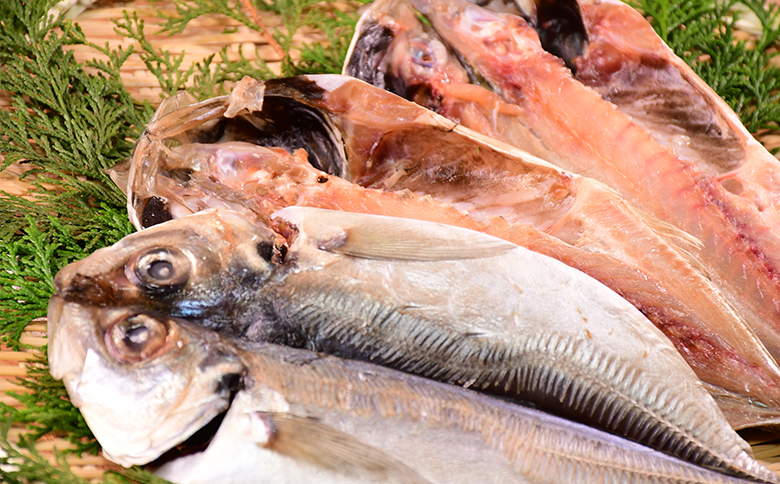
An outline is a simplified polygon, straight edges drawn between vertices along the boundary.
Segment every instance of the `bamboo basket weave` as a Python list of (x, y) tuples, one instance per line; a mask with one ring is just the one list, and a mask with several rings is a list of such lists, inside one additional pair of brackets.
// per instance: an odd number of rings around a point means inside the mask
[[(122, 18), (123, 10), (136, 13), (146, 23), (146, 36), (156, 48), (163, 48), (175, 53), (183, 50), (186, 54), (182, 65), (188, 65), (219, 52), (223, 46), (227, 46), (230, 59), (237, 59), (240, 52), (251, 61), (255, 54), (267, 62), (273, 72), (280, 74), (281, 59), (261, 34), (223, 16), (204, 16), (193, 21), (184, 32), (172, 38), (167, 35), (155, 35), (158, 18), (149, 0), (128, 1), (101, 0), (75, 18), (89, 40), (99, 45), (107, 43), (128, 48), (134, 42), (115, 33), (112, 19)], [(162, 92), (155, 77), (146, 67), (138, 55), (134, 53), (121, 68), (121, 77), (134, 99), (158, 103)], [(13, 406), (20, 403), (5, 392), (10, 391), (25, 392), (14, 380), (27, 374), (27, 361), (33, 358), (38, 350), (16, 352), (0, 346), (0, 402)], [(780, 431), (758, 430), (752, 429), (741, 433), (753, 448), (755, 455), (773, 471), (780, 473)], [(86, 479), (99, 479), (106, 470), (119, 468), (101, 456), (85, 455), (81, 457), (70, 456), (65, 460), (76, 475)], [(0, 189), (15, 195), (23, 195), (29, 185), (17, 180), (22, 168), (13, 166), (0, 173)], [(60, 451), (73, 447), (62, 436), (50, 435), (41, 439), (36, 445), (38, 453), (54, 462), (54, 449)], [(21, 338), (21, 342), (40, 348), (46, 344), (46, 322), (44, 318), (35, 321), (27, 327)], [(323, 42), (323, 36), (315, 31), (302, 31), (296, 35), (295, 44)], [(87, 46), (77, 46), (72, 49), (77, 60), (82, 62), (100, 55)], [(155, 1), (156, 8), (164, 12), (176, 13), (171, 1)], [(279, 25), (279, 21), (271, 15), (260, 13), (266, 28), (271, 29)], [(25, 430), (23, 424), (15, 424), (10, 433), (11, 441), (16, 440)], [(0, 109), (8, 107), (8, 98), (0, 91)], [(761, 140), (773, 145), (780, 145), (780, 137), (774, 136), (779, 139)], [(343, 9), (355, 8), (344, 3)]]

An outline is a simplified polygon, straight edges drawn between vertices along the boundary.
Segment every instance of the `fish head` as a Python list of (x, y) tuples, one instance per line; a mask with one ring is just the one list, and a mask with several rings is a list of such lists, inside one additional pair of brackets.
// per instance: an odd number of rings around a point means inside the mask
[(251, 302), (250, 295), (274, 274), (287, 252), (286, 241), (269, 228), (251, 223), (236, 213), (226, 210), (209, 210), (186, 217), (172, 220), (130, 235), (110, 247), (99, 249), (85, 259), (69, 264), (57, 274), (54, 281), (55, 296), (66, 302), (101, 308), (125, 307), (158, 312), (188, 319), (203, 326), (218, 327), (228, 333), (235, 333), (242, 322), (238, 315), (251, 319), (254, 315), (247, 310)]
[[(278, 79), (267, 81), (259, 81), (247, 77), (237, 84), (229, 96), (222, 96), (198, 103), (182, 94), (164, 100), (154, 117), (136, 144), (132, 158), (119, 164), (110, 171), (112, 178), (127, 196), (130, 221), (139, 229), (210, 207), (207, 202), (200, 201), (197, 208), (165, 193), (186, 186), (190, 177), (204, 168), (201, 162), (210, 158), (209, 146), (218, 151), (222, 145), (244, 144), (285, 152), (290, 156), (302, 150), (311, 166), (328, 174), (339, 176), (345, 170), (346, 158), (339, 131), (328, 114), (316, 105), (323, 91), (315, 82), (300, 78)], [(227, 147), (224, 152), (234, 151), (233, 147)]]
[(345, 62), (344, 74), (352, 76), (438, 112), (441, 99), (441, 89), (452, 83), (468, 83), (471, 73), (462, 66), (451, 49), (442, 41), (427, 21), (409, 2), (397, 0), (381, 0), (373, 3), (362, 15)]
[(157, 313), (138, 311), (127, 308), (107, 308), (67, 302), (61, 296), (53, 296), (48, 307), (50, 372), (55, 378), (62, 379), (74, 405), (80, 409), (88, 425), (103, 448), (106, 457), (124, 466), (147, 464), (175, 446), (179, 445), (226, 410), (239, 387), (246, 367), (228, 340), (208, 330)]

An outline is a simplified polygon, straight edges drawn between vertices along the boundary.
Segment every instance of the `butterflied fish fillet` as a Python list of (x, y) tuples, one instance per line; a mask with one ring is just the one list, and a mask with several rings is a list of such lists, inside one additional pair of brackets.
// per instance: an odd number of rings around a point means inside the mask
[[(600, 280), (641, 309), (669, 337), (702, 379), (715, 387), (713, 394), (729, 398), (727, 418), (736, 427), (765, 423), (777, 418), (779, 372), (773, 359), (706, 278), (666, 240), (678, 237), (677, 232), (638, 214), (612, 192), (596, 182), (565, 173), (518, 151), (483, 139), (402, 100), (360, 82), (328, 76), (310, 78), (333, 85), (331, 91), (306, 87), (302, 79), (283, 87), (246, 80), (234, 91), (234, 99), (272, 98), (277, 91), (320, 107), (343, 131), (350, 162), (344, 169), (364, 184), (396, 190), (402, 187), (429, 194), (469, 210), (471, 219), (449, 208), (404, 192), (394, 195), (359, 188), (311, 167), (302, 149), (291, 155), (279, 148), (266, 148), (229, 140), (263, 138), (238, 129), (249, 121), (222, 119), (227, 134), (216, 144), (186, 143), (177, 129), (183, 122), (178, 111), (150, 125), (136, 152), (135, 164), (146, 168), (134, 178), (137, 200), (162, 200), (174, 217), (212, 207), (228, 207), (267, 225), (272, 213), (290, 204), (433, 220), (488, 232), (553, 257)], [(182, 146), (165, 150), (166, 126), (171, 126)], [(143, 202), (130, 208), (147, 219), (154, 204)], [(231, 103), (235, 112), (245, 108), (245, 102)], [(393, 113), (389, 120), (371, 106)], [(315, 90), (318, 94), (306, 100), (307, 90)]]
[(63, 380), (74, 403), (78, 405), (108, 456), (123, 465), (152, 463), (146, 468), (178, 484), (219, 483), (338, 484), (402, 483), (407, 484), (451, 484), (481, 482), (533, 484), (590, 484), (598, 482), (733, 484), (751, 482), (701, 468), (594, 429), (456, 387), (445, 385), (373, 365), (265, 343), (251, 344), (230, 339), (183, 320), (145, 311), (85, 306), (54, 297), (49, 308), (49, 358), (52, 375)]
[(63, 269), (56, 277), (56, 296), (65, 302), (105, 308), (141, 309), (186, 318), (200, 325), (249, 340), (276, 342), (373, 362), (455, 384), (469, 386), (503, 396), (532, 401), (549, 410), (603, 428), (697, 464), (736, 475), (771, 481), (776, 478), (753, 461), (746, 445), (729, 426), (709, 394), (665, 336), (624, 299), (590, 277), (559, 262), (497, 238), (456, 227), (413, 220), (301, 207), (288, 207), (273, 214), (275, 232), (231, 212), (201, 212), (148, 228)]
[(780, 354), (780, 285), (777, 277), (780, 242), (777, 234), (756, 211), (740, 202), (719, 183), (693, 163), (682, 160), (669, 148), (659, 143), (645, 130), (594, 91), (573, 78), (561, 60), (544, 51), (535, 30), (522, 18), (488, 11), (465, 1), (413, 0), (414, 5), (428, 17), (437, 33), (452, 47), (504, 97), (522, 110), (527, 123), (547, 146), (553, 146), (560, 157), (566, 160), (565, 168), (599, 179), (613, 187), (632, 203), (700, 239), (703, 245), (701, 259), (707, 272), (755, 331), (773, 356)]
[[(761, 242), (763, 231), (777, 235), (780, 225), (780, 162), (749, 134), (732, 109), (660, 40), (646, 20), (634, 10), (619, 2), (580, 2), (589, 40), (583, 56), (574, 59), (579, 67), (577, 78), (595, 90), (651, 133), (658, 142), (673, 149), (681, 160), (695, 165), (712, 186), (719, 199), (728, 199), (730, 212), (738, 216), (745, 213), (745, 233)], [(733, 299), (758, 317), (769, 317), (775, 313), (763, 309), (755, 302), (735, 294)], [(780, 253), (772, 251), (765, 256), (766, 271), (776, 266)], [(773, 238), (765, 247), (775, 247)]]

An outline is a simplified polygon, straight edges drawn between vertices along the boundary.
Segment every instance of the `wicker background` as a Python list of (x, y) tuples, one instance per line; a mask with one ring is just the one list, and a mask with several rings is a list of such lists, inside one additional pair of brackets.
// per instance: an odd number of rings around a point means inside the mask
[[(100, 45), (107, 42), (115, 46), (130, 46), (131, 41), (115, 33), (112, 19), (121, 19), (123, 10), (134, 12), (145, 21), (147, 38), (158, 48), (164, 48), (174, 52), (185, 50), (184, 66), (220, 51), (226, 44), (231, 58), (238, 58), (240, 47), (245, 57), (251, 59), (255, 53), (268, 62), (272, 70), (279, 73), (281, 59), (260, 34), (231, 19), (221, 16), (204, 16), (193, 21), (184, 33), (172, 38), (166, 35), (154, 35), (158, 18), (149, 0), (130, 2), (104, 0), (96, 2), (75, 18), (89, 39)], [(122, 78), (135, 99), (159, 102), (161, 92), (156, 77), (148, 71), (136, 53), (122, 66)], [(14, 352), (0, 347), (0, 402), (17, 406), (17, 401), (4, 393), (10, 390), (25, 391), (14, 382), (14, 378), (26, 375), (26, 362), (35, 352)], [(772, 469), (780, 473), (780, 432), (750, 430), (742, 434), (753, 445), (754, 453)], [(67, 461), (76, 475), (89, 479), (99, 479), (105, 470), (116, 466), (99, 456), (86, 456), (79, 458), (70, 456)], [(0, 189), (20, 196), (27, 187), (17, 179), (21, 169), (13, 166), (0, 174)], [(46, 320), (37, 320), (28, 326), (21, 341), (40, 347), (46, 343)], [(53, 449), (63, 450), (71, 446), (60, 436), (53, 435), (44, 438), (35, 446), (42, 455), (53, 461)], [(302, 31), (296, 38), (296, 42), (318, 43), (323, 38), (315, 32)], [(83, 61), (97, 56), (94, 50), (80, 46), (73, 49), (77, 59)], [(160, 10), (175, 13), (171, 2), (156, 1), (155, 5)], [(269, 29), (280, 23), (273, 16), (262, 14), (263, 21)], [(11, 430), (12, 440), (25, 430), (20, 424)], [(8, 105), (8, 99), (0, 92), (0, 109)], [(780, 136), (775, 139), (763, 139), (771, 145), (780, 145)], [(345, 4), (343, 8), (353, 8)]]

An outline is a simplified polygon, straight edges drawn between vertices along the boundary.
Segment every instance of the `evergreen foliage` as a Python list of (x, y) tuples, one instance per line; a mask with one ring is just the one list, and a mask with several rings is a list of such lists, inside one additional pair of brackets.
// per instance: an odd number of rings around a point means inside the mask
[[(777, 56), (776, 43), (780, 34), (780, 5), (758, 0), (727, 0), (723, 1), (701, 0), (684, 1), (674, 0), (631, 0), (630, 5), (645, 13), (659, 36), (707, 83), (739, 114), (743, 123), (751, 133), (780, 130), (780, 68), (771, 61)], [(748, 39), (738, 34), (734, 26), (739, 19), (750, 13), (758, 36)]]
[[(153, 105), (134, 101), (121, 81), (120, 69), (135, 49), (91, 44), (76, 22), (45, 17), (54, 0), (1, 0), (0, 5), (0, 89), (10, 96), (12, 108), (0, 111), (0, 171), (17, 162), (30, 169), (21, 177), (33, 187), (27, 198), (0, 194), (0, 341), (6, 348), (25, 349), (19, 337), (33, 319), (44, 316), (53, 287), (53, 276), (62, 267), (120, 239), (133, 230), (127, 218), (124, 197), (104, 171), (130, 155), (134, 143), (153, 112)], [(778, 97), (780, 70), (771, 64), (780, 30), (779, 6), (765, 6), (761, 0), (742, 1), (758, 20), (761, 33), (756, 39), (742, 40), (734, 29), (736, 1), (635, 0), (632, 5), (645, 12), (659, 35), (738, 112), (751, 132), (780, 129), (780, 105)], [(14, 393), (20, 408), (0, 404), (0, 462), (5, 483), (35, 482), (84, 483), (69, 471), (62, 452), (53, 466), (34, 451), (34, 441), (49, 433), (68, 436), (78, 452), (95, 452), (98, 447), (79, 412), (70, 404), (63, 386), (49, 375), (45, 356), (31, 363), (28, 377), (19, 382), (26, 392)], [(340, 72), (357, 18), (355, 11), (341, 12), (333, 0), (280, 0), (272, 2), (253, 0), (254, 8), (277, 17), (279, 26), (269, 31), (285, 52), (281, 65), (282, 75)], [(185, 87), (200, 100), (227, 92), (229, 84), (247, 75), (263, 79), (274, 76), (267, 63), (241, 54), (238, 60), (229, 60), (226, 49), (193, 65), (183, 65), (184, 55), (155, 49), (147, 39), (144, 23), (134, 14), (126, 14), (115, 22), (116, 31), (140, 45), (139, 54), (168, 96)], [(194, 19), (205, 14), (222, 14), (259, 33), (260, 28), (238, 0), (177, 0), (174, 16), (159, 11), (162, 31), (176, 36)], [(104, 482), (163, 482), (137, 469), (104, 475)], [(67, 47), (77, 45), (88, 46), (107, 58), (79, 64)], [(292, 39), (302, 29), (317, 29), (328, 42), (298, 45)], [(29, 434), (13, 447), (7, 436), (12, 421), (27, 423)]]

